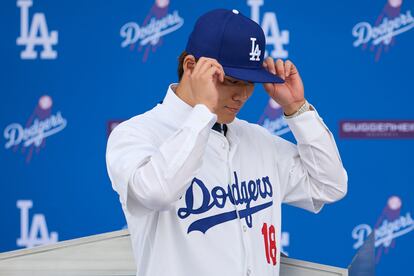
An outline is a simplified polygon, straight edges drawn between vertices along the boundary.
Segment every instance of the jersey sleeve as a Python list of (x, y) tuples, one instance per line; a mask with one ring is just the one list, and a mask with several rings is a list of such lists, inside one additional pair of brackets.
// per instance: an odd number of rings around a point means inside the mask
[(294, 118), (286, 120), (297, 142), (297, 146), (283, 139), (278, 139), (276, 147), (278, 153), (277, 160), (278, 172), (280, 177), (282, 202), (314, 212), (319, 212), (325, 203), (330, 203), (338, 200), (345, 196), (347, 192), (347, 174), (344, 168), (333, 136), (316, 111), (308, 111)]
[(156, 129), (151, 129), (145, 126), (136, 127), (127, 123), (114, 129), (108, 140), (106, 156), (107, 168), (114, 190), (118, 192), (122, 205), (131, 212), (168, 209), (171, 204), (180, 198), (201, 165), (202, 159), (207, 143), (211, 127), (216, 122), (216, 115), (210, 112), (205, 105), (196, 105), (182, 126), (169, 137), (163, 140), (161, 144), (156, 145)]

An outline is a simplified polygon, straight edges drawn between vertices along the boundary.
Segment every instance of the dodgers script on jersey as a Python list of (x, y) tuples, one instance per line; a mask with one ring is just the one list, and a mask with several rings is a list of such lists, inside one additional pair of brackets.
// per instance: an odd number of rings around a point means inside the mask
[(345, 195), (347, 187), (347, 175), (344, 169), (332, 135), (316, 111), (309, 111), (287, 121), (297, 141), (298, 146), (270, 134), (262, 127), (237, 119), (230, 123), (226, 135), (211, 129), (217, 118), (205, 105), (189, 106), (176, 96), (171, 85), (162, 104), (117, 126), (111, 134), (107, 145), (107, 165), (113, 188), (118, 192), (131, 236), (133, 250), (137, 266), (137, 275), (144, 276), (172, 275), (177, 276), (196, 275), (200, 276), (221, 275), (258, 275), (262, 276), (279, 275), (281, 228), (281, 203), (287, 203), (317, 213), (324, 204), (336, 201)]

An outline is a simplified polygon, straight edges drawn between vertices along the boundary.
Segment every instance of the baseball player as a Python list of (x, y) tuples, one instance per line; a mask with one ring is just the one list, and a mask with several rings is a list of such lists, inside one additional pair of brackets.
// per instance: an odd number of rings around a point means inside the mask
[[(281, 228), (281, 204), (286, 203), (317, 213), (324, 204), (340, 200), (347, 192), (347, 175), (340, 158), (333, 136), (315, 110), (304, 98), (304, 88), (298, 70), (291, 61), (264, 59), (265, 37), (260, 26), (235, 10), (213, 10), (198, 19), (189, 38), (185, 52), (180, 57), (178, 84), (171, 84), (162, 103), (145, 113), (127, 120), (114, 129), (108, 141), (107, 152), (107, 167), (113, 187), (119, 195), (130, 233), (138, 275), (154, 276), (163, 275), (181, 276), (240, 275), (279, 275)], [(297, 141), (297, 145), (270, 134), (262, 127), (236, 118), (237, 113), (252, 94), (255, 83), (263, 83), (266, 91), (284, 110), (286, 120)]]

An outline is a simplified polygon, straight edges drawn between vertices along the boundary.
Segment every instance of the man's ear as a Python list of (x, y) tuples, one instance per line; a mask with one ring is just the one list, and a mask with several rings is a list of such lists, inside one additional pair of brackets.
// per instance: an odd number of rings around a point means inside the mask
[(187, 55), (184, 60), (183, 64), (183, 68), (184, 74), (191, 74), (195, 67), (196, 63), (195, 57), (192, 55)]

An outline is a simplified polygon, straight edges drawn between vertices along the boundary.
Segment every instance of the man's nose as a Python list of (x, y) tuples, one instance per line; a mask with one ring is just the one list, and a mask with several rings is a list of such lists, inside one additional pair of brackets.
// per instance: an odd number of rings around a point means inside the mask
[(249, 95), (246, 85), (242, 87), (241, 86), (233, 96), (233, 100), (238, 101), (244, 102), (248, 99)]

